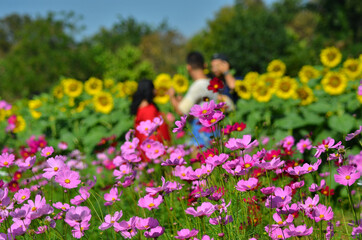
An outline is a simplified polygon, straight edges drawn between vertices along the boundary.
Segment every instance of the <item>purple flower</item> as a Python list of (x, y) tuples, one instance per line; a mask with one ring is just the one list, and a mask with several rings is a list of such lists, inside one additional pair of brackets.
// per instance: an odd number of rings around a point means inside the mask
[(290, 226), (289, 224), (289, 229), (286, 229), (286, 231), (292, 238), (292, 236), (297, 237), (301, 237), (305, 236), (310, 235), (313, 233), (313, 227), (307, 228), (306, 225), (302, 225), (295, 227), (292, 223)]
[(56, 202), (58, 203), (54, 203), (53, 206), (54, 207), (57, 209), (59, 209), (65, 212), (69, 210), (70, 209), (70, 205), (66, 203)]
[(188, 239), (197, 235), (199, 231), (200, 230), (194, 229), (191, 230), (187, 229), (181, 229), (181, 230), (177, 232), (177, 236), (174, 237), (177, 239)]
[(90, 197), (90, 193), (88, 192), (88, 188), (86, 187), (81, 187), (79, 190), (80, 195), (75, 196), (74, 198), (70, 200), (70, 203), (74, 205), (78, 205), (85, 201)]
[(21, 159), (16, 161), (16, 163), (22, 171), (29, 169), (33, 166), (36, 161), (36, 156), (30, 156), (28, 157), (24, 160)]
[(153, 238), (155, 239), (162, 235), (164, 232), (165, 228), (160, 226), (156, 226), (158, 227), (152, 228), (148, 231), (144, 232), (144, 236), (147, 238)]
[(351, 186), (354, 182), (360, 178), (360, 172), (358, 172), (354, 166), (348, 165), (346, 166), (341, 166), (337, 171), (338, 174), (335, 174), (334, 177), (336, 182), (346, 186)]
[(34, 219), (41, 217), (43, 215), (51, 213), (53, 211), (52, 207), (48, 204), (46, 204), (46, 199), (41, 197), (40, 195), (36, 195), (35, 200), (36, 201), (30, 200), (28, 200), (28, 204), (24, 204), (29, 206), (30, 210), (29, 214), (29, 218), (33, 220)]
[(247, 191), (252, 190), (258, 185), (258, 179), (256, 178), (250, 178), (247, 180), (242, 180), (238, 181), (237, 185), (235, 186), (236, 190), (243, 192)]
[(323, 179), (322, 179), (319, 187), (316, 183), (311, 183), (313, 184), (309, 187), (309, 191), (311, 192), (315, 192), (318, 191), (322, 189), (326, 186), (326, 181)]
[(66, 216), (64, 221), (69, 225), (72, 227), (79, 226), (80, 223), (85, 222), (89, 222), (91, 218), (91, 212), (89, 208), (85, 206), (80, 206), (74, 207), (72, 206), (68, 211), (66, 214)]
[(225, 225), (229, 223), (233, 222), (233, 220), (232, 216), (228, 215), (227, 215), (224, 217), (219, 216), (215, 218), (210, 218), (209, 223), (213, 225)]
[(179, 132), (183, 131), (184, 128), (186, 124), (187, 115), (183, 115), (185, 116), (181, 116), (181, 121), (176, 121), (175, 124), (177, 127), (173, 129), (174, 134), (175, 132)]
[(223, 119), (224, 119), (225, 115), (222, 112), (218, 111), (211, 114), (206, 117), (200, 117), (199, 120), (201, 124), (205, 127), (210, 127), (214, 125)]
[(261, 163), (255, 165), (261, 168), (268, 169), (266, 170), (271, 170), (276, 169), (284, 165), (285, 161), (281, 161), (280, 158), (275, 158), (275, 157), (269, 162), (267, 162), (263, 160)]
[(141, 121), (137, 127), (136, 130), (140, 133), (144, 135), (149, 136), (156, 130), (157, 126), (157, 125), (150, 120), (146, 120), (148, 121)]
[(195, 211), (195, 209), (191, 207), (186, 209), (185, 211), (186, 213), (194, 216), (195, 217), (199, 217), (206, 216), (210, 217), (210, 216), (215, 210), (215, 208), (213, 204), (209, 202), (203, 202)]
[(223, 154), (212, 156), (213, 157), (208, 157), (205, 161), (206, 163), (214, 166), (215, 167), (220, 165), (224, 163), (229, 157), (229, 155), (222, 153)]
[(65, 164), (63, 160), (59, 159), (50, 158), (47, 160), (47, 164), (50, 166), (48, 168), (44, 168), (44, 172), (43, 177), (49, 180), (54, 176), (58, 174), (60, 171), (68, 169), (68, 168)]
[(159, 226), (159, 224), (158, 220), (150, 217), (144, 219), (139, 217), (138, 219), (137, 217), (136, 225), (135, 225), (137, 229), (142, 230), (147, 230)]
[(345, 139), (346, 141), (350, 141), (351, 140), (361, 133), (362, 131), (362, 126), (360, 126), (359, 129), (352, 133), (348, 134), (347, 135)]

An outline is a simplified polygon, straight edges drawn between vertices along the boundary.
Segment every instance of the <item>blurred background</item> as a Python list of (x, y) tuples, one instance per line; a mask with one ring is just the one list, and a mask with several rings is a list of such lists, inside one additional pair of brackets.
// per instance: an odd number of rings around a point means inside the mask
[(186, 53), (191, 50), (200, 50), (208, 60), (214, 52), (222, 52), (227, 54), (238, 76), (243, 76), (250, 71), (265, 71), (267, 64), (275, 58), (281, 59), (287, 66), (287, 74), (295, 76), (305, 63), (313, 65), (318, 63), (320, 50), (328, 46), (335, 46), (340, 49), (344, 57), (358, 58), (362, 48), (362, 1), (358, 0), (226, 0), (172, 1), (164, 0), (150, 1), (146, 0), (120, 1), (113, 0), (103, 1), (90, 0), (84, 1), (57, 1), (35, 0), (31, 1), (9, 0), (2, 0), (0, 6), (0, 98), (10, 101), (20, 98), (31, 98), (37, 94), (48, 91), (58, 83), (61, 78), (74, 78), (84, 82), (91, 77), (106, 79), (111, 78), (118, 82), (129, 80), (137, 80), (141, 77), (148, 77), (152, 79), (161, 72), (172, 74), (180, 71), (184, 66)]

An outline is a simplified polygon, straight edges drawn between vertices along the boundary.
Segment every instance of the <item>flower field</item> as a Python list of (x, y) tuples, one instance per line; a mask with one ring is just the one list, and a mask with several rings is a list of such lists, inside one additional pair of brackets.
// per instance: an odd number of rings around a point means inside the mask
[[(133, 121), (129, 113), (130, 98), (138, 86), (136, 81), (116, 82), (111, 79), (103, 80), (92, 78), (84, 82), (64, 77), (51, 94), (43, 93), (29, 100), (20, 100), (12, 104), (0, 101), (0, 209), (0, 239), (203, 239), (360, 239), (362, 235), (361, 206), (362, 132), (362, 86), (360, 82), (362, 75), (362, 58), (343, 60), (337, 48), (328, 48), (321, 51), (321, 66), (304, 66), (297, 77), (285, 76), (286, 66), (281, 60), (273, 60), (264, 73), (251, 72), (237, 82), (235, 91), (239, 96), (236, 112), (224, 113), (225, 104), (212, 101), (193, 106), (189, 114), (180, 117), (172, 112), (166, 92), (172, 86), (180, 95), (186, 92), (190, 83), (183, 75), (160, 74), (154, 81), (157, 94), (155, 100), (163, 111), (168, 112), (167, 117), (141, 123), (136, 130), (148, 137), (157, 133), (156, 129), (166, 120), (174, 134), (173, 144), (168, 145), (149, 138), (140, 144), (139, 139), (134, 136)], [(197, 119), (203, 130), (214, 135), (209, 147), (192, 147), (187, 144), (190, 137), (189, 118)]]

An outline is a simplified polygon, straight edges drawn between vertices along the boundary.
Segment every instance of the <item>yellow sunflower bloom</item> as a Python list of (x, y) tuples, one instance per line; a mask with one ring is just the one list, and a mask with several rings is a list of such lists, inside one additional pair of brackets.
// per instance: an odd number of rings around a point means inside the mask
[(136, 91), (138, 86), (138, 83), (135, 81), (125, 81), (124, 83), (124, 87), (123, 89), (125, 94), (129, 96), (133, 95)]
[(298, 88), (296, 91), (298, 97), (301, 101), (300, 105), (308, 105), (312, 103), (315, 99), (314, 94), (312, 89), (307, 86), (305, 86)]
[(125, 86), (124, 87), (124, 83), (120, 82), (118, 83), (113, 87), (111, 91), (115, 94), (115, 97), (119, 98), (123, 98), (127, 95), (126, 94), (124, 90)]
[(359, 60), (355, 59), (347, 59), (343, 64), (343, 69), (347, 76), (348, 76), (349, 80), (354, 80), (358, 78), (361, 75), (362, 71), (362, 64)]
[(261, 82), (267, 86), (271, 92), (271, 93), (275, 93), (278, 87), (278, 85), (279, 77), (275, 77), (273, 74), (269, 73), (266, 73), (261, 75), (260, 76), (258, 80), (260, 82)]
[(298, 75), (301, 82), (306, 84), (307, 83), (312, 79), (318, 78), (320, 75), (319, 71), (314, 68), (315, 67), (308, 65), (304, 65), (300, 71), (299, 71)]
[(251, 98), (251, 88), (247, 81), (243, 80), (244, 81), (239, 80), (236, 80), (235, 85), (235, 91), (238, 95), (240, 98), (248, 100)]
[(255, 87), (253, 91), (253, 98), (257, 100), (259, 102), (266, 102), (270, 101), (271, 97), (272, 97), (272, 93), (269, 88), (269, 87), (262, 83), (258, 83)]
[(64, 85), (60, 85), (56, 86), (53, 90), (53, 96), (59, 99), (63, 98), (64, 94), (64, 93), (63, 89)]
[(5, 111), (7, 110), (3, 109), (0, 108), (0, 121), (6, 120), (5, 119), (6, 115)]
[(42, 104), (41, 100), (37, 99), (33, 99), (35, 100), (29, 100), (28, 105), (29, 108), (31, 109), (35, 109), (39, 108)]
[(15, 133), (16, 133), (20, 132), (24, 130), (26, 126), (26, 123), (23, 117), (19, 115), (17, 116), (16, 117), (15, 129), (14, 127), (13, 131)]
[(284, 74), (286, 70), (286, 66), (281, 60), (277, 59), (270, 62), (267, 67), (267, 71), (273, 75), (275, 77), (282, 77)]
[(183, 93), (187, 91), (189, 83), (187, 79), (187, 78), (180, 74), (175, 74), (172, 79), (172, 83), (173, 87), (177, 93)]
[(90, 95), (95, 95), (101, 91), (102, 91), (103, 87), (103, 82), (101, 80), (94, 77), (91, 77), (90, 79), (85, 82), (84, 87), (86, 92)]
[(113, 87), (115, 85), (115, 81), (112, 79), (106, 79), (105, 78), (104, 83), (105, 88), (109, 89)]
[(164, 87), (158, 87), (160, 88), (156, 88), (156, 96), (154, 98), (154, 102), (158, 104), (166, 104), (170, 99), (168, 93), (167, 95), (168, 88)]
[(93, 98), (93, 103), (96, 111), (99, 112), (106, 114), (107, 114), (112, 111), (114, 106), (114, 102), (111, 94), (110, 93), (101, 91), (96, 95)]
[(35, 119), (39, 119), (41, 116), (42, 115), (41, 112), (35, 110), (31, 110), (30, 112), (33, 118)]
[(249, 72), (245, 75), (244, 80), (244, 81), (251, 82), (256, 82), (258, 80), (259, 74), (258, 72)]
[(74, 79), (68, 79), (64, 80), (64, 93), (70, 97), (76, 98), (77, 97), (81, 94), (83, 90), (83, 86), (82, 82), (79, 81)]
[(164, 88), (169, 89), (172, 85), (172, 80), (170, 75), (165, 73), (160, 73), (153, 82), (156, 89), (161, 87)]
[(328, 72), (324, 77), (321, 82), (321, 83), (323, 87), (324, 91), (331, 95), (338, 95), (344, 92), (347, 86), (347, 83), (348, 81), (344, 74), (337, 72)]
[(322, 50), (320, 55), (320, 59), (323, 65), (329, 68), (332, 68), (336, 66), (341, 62), (342, 56), (341, 52), (335, 47), (329, 47)]
[(295, 79), (288, 76), (285, 76), (278, 81), (276, 95), (280, 98), (284, 99), (288, 99), (294, 97), (295, 97), (297, 86), (298, 88), (298, 85)]

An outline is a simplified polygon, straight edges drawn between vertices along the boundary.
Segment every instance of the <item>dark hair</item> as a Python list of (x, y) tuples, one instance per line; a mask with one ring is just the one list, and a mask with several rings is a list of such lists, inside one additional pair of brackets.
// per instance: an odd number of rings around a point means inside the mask
[(145, 100), (150, 104), (152, 104), (158, 109), (156, 103), (155, 105), (153, 101), (154, 95), (154, 86), (152, 81), (148, 79), (143, 79), (138, 82), (138, 87), (132, 98), (132, 102), (130, 108), (130, 112), (132, 115), (136, 115), (137, 113), (138, 108), (142, 101)]
[(228, 58), (225, 54), (221, 53), (215, 53), (214, 55), (213, 53), (212, 60), (219, 59), (225, 61), (229, 63), (229, 59)]
[(186, 60), (187, 64), (189, 64), (192, 68), (193, 69), (204, 69), (204, 59), (203, 55), (199, 52), (193, 51), (188, 54)]

